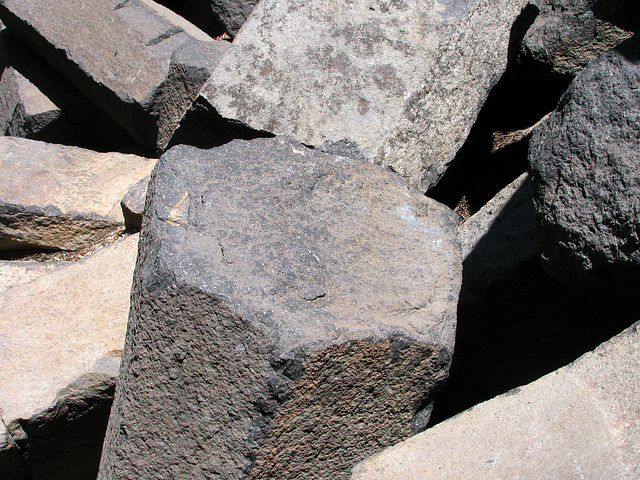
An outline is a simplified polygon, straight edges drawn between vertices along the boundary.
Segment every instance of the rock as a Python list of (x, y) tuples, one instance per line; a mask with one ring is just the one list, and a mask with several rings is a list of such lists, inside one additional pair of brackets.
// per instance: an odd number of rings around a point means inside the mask
[(126, 229), (140, 229), (142, 224), (142, 219), (144, 212), (145, 202), (148, 184), (151, 176), (146, 176), (131, 187), (121, 201), (122, 210), (124, 217)]
[(542, 0), (540, 13), (524, 38), (522, 44), (521, 53), (525, 58), (544, 65), (554, 73), (576, 76), (592, 60), (630, 37), (635, 29), (640, 28), (640, 22), (636, 21), (632, 28), (621, 28), (601, 17), (613, 17), (617, 15), (625, 15), (630, 18), (638, 18), (640, 11), (635, 2), (629, 2), (624, 6), (619, 2), (608, 0), (597, 2), (590, 0)]
[(450, 210), (409, 188), (398, 175), (370, 164), (318, 152), (280, 137), (274, 139), (238, 140), (209, 151), (183, 146), (174, 147), (160, 159), (151, 179), (132, 298), (132, 306), (119, 385), (106, 437), (99, 478), (157, 478), (161, 474), (176, 478), (344, 478), (356, 461), (425, 427), (434, 395), (445, 379), (455, 336), (455, 316), (461, 271), (459, 245), (455, 235), (455, 217)]
[(226, 31), (232, 38), (236, 36), (248, 17), (255, 7), (259, 0), (209, 0), (211, 7), (224, 26)]
[(214, 41), (201, 31), (173, 12), (150, 0), (105, 1), (95, 0), (76, 0), (52, 3), (39, 0), (3, 0), (0, 4), (0, 17), (10, 30), (40, 53), (83, 92), (130, 132), (134, 139), (146, 146), (162, 151), (187, 110), (228, 44)]
[(359, 464), (353, 470), (352, 480), (396, 479), (401, 480), (469, 478), (486, 479), (504, 478), (517, 479), (541, 478), (584, 479), (636, 479), (639, 473), (640, 457), (640, 408), (637, 400), (640, 396), (637, 367), (640, 361), (640, 323), (632, 327), (574, 363), (523, 387), (479, 405)]
[(465, 139), (488, 93), (505, 68), (511, 27), (527, 3), (523, 0), (479, 1), (474, 0), (422, 2), (357, 2), (336, 4), (327, 0), (289, 1), (264, 0), (257, 6), (200, 94), (224, 119), (243, 123), (256, 130), (293, 135), (303, 143), (330, 150), (337, 144), (348, 147), (354, 157), (362, 156), (393, 169), (424, 192), (435, 185)]
[(463, 259), (463, 282), (465, 286), (465, 301), (476, 295), (482, 295), (487, 287), (508, 277), (533, 258), (540, 254), (540, 243), (536, 227), (536, 215), (533, 199), (533, 188), (526, 172), (503, 189), (488, 203), (458, 228), (458, 236), (460, 240)]
[(535, 192), (537, 213), (542, 232), (542, 258), (546, 271), (562, 282), (593, 284), (606, 289), (620, 290), (636, 296), (640, 281), (640, 161), (637, 153), (640, 149), (640, 66), (640, 34), (634, 37), (590, 64), (573, 82), (548, 120), (535, 130), (530, 145), (529, 160)]
[(122, 229), (124, 221), (120, 205), (120, 201), (129, 188), (152, 170), (156, 161), (138, 156), (113, 153), (98, 153), (74, 147), (67, 147), (11, 137), (0, 137), (0, 169), (3, 173), (3, 181), (0, 185), (0, 250), (23, 248), (78, 250), (86, 247)]
[[(29, 281), (13, 281), (11, 286), (0, 294), (0, 357), (4, 365), (0, 372), (0, 406), (3, 420), (8, 429), (4, 436), (0, 435), (0, 479), (19, 478), (23, 475), (30, 479), (95, 478), (115, 384), (126, 327), (130, 291), (137, 249), (137, 235), (131, 235), (76, 262), (58, 262), (52, 271), (47, 264), (32, 265), (32, 269), (43, 268), (47, 271)], [(14, 471), (11, 476), (4, 459), (20, 459)]]
[(210, 0), (160, 0), (157, 2), (169, 8), (199, 28), (213, 38), (218, 37), (224, 34), (225, 29), (220, 20), (214, 12)]
[(100, 151), (122, 150), (130, 147), (136, 143), (127, 132), (77, 90), (77, 88), (7, 30), (3, 29), (0, 33), (0, 42), (7, 53), (7, 67), (15, 78), (18, 97), (11, 112), (10, 121), (3, 132), (9, 135), (56, 143), (79, 146)]
[(0, 134), (4, 135), (10, 123), (14, 112), (19, 101), (18, 85), (10, 65), (9, 59), (4, 44), (0, 41)]

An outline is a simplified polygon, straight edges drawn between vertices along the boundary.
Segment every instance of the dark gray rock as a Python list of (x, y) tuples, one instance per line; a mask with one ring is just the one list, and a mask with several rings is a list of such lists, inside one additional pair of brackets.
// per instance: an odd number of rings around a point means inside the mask
[(8, 128), (19, 101), (18, 85), (15, 78), (14, 73), (11, 67), (8, 55), (4, 44), (0, 41), (0, 134), (4, 135)]
[(121, 202), (125, 225), (126, 229), (137, 229), (141, 228), (144, 211), (147, 189), (150, 178), (150, 176), (146, 176), (131, 187), (123, 198)]
[(222, 23), (225, 27), (226, 31), (232, 38), (236, 36), (246, 20), (251, 13), (259, 0), (210, 0), (211, 7)]
[(541, 0), (540, 13), (522, 41), (522, 52), (525, 57), (547, 66), (551, 71), (561, 74), (576, 75), (593, 59), (630, 37), (633, 30), (640, 26), (640, 21), (636, 20), (635, 25), (622, 23), (623, 29), (616, 25), (615, 18), (621, 16), (637, 19), (640, 12), (637, 1), (615, 1), (607, 0), (596, 2), (592, 0)]
[(535, 130), (530, 145), (529, 161), (535, 190), (537, 213), (543, 236), (542, 258), (547, 271), (560, 281), (593, 283), (604, 288), (619, 289), (636, 295), (640, 284), (640, 149), (640, 35), (636, 35), (617, 48), (604, 54), (592, 63), (574, 80), (549, 119)]
[(0, 17), (10, 30), (44, 56), (47, 60), (116, 121), (128, 130), (136, 141), (154, 149), (164, 150), (180, 120), (195, 98), (228, 43), (215, 41), (178, 15), (151, 0), (99, 1), (76, 0), (52, 3), (39, 0), (3, 0), (0, 4)]
[(446, 377), (452, 349), (461, 263), (453, 212), (409, 187), (398, 175), (370, 164), (320, 153), (284, 138), (233, 142), (209, 151), (178, 145), (163, 156), (152, 174), (132, 296), (132, 306), (119, 384), (105, 443), (99, 478), (221, 478), (308, 479), (345, 478), (354, 462), (425, 427), (433, 397)]
[(202, 91), (202, 96), (223, 118), (243, 123), (256, 130), (292, 135), (305, 144), (317, 146), (348, 145), (352, 156), (365, 158), (393, 169), (425, 192), (436, 184), (464, 141), (487, 95), (506, 67), (511, 28), (527, 3), (523, 0), (440, 0), (426, 3), (415, 0), (398, 2), (374, 1), (336, 2), (328, 0), (264, 0), (259, 3)]

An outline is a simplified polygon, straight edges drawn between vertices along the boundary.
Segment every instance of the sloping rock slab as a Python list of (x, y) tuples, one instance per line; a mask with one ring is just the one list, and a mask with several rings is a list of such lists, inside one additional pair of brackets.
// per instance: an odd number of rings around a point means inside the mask
[(119, 203), (130, 187), (150, 173), (156, 161), (133, 155), (113, 153), (99, 153), (79, 148), (50, 144), (18, 138), (2, 137), (0, 141), (0, 169), (3, 173), (3, 180), (0, 184), (0, 250), (23, 248), (74, 250), (82, 249), (123, 228), (124, 219)]
[(223, 118), (242, 122), (255, 130), (294, 135), (301, 142), (342, 154), (369, 159), (393, 169), (425, 192), (436, 184), (466, 138), (489, 91), (505, 69), (511, 27), (527, 2), (523, 0), (438, 0), (427, 3), (415, 0), (399, 2), (374, 1), (336, 2), (329, 0), (264, 0), (258, 4), (202, 91), (202, 96)]
[[(79, 478), (95, 478), (112, 398), (126, 329), (130, 292), (137, 249), (137, 235), (131, 235), (77, 262), (56, 266), (52, 272), (49, 265), (32, 265), (32, 270), (42, 268), (46, 271), (36, 278), (32, 271), (27, 279), (11, 279), (13, 285), (0, 294), (0, 357), (2, 361), (0, 372), (0, 406), (7, 431), (0, 433), (0, 478), (58, 479)], [(12, 458), (19, 459), (13, 472), (8, 471), (5, 461)]]
[[(637, 19), (640, 12), (636, 2), (629, 2), (625, 5), (611, 0), (596, 1), (590, 0), (544, 0), (541, 5), (540, 13), (525, 36), (522, 43), (522, 51), (525, 57), (548, 66), (551, 71), (561, 74), (578, 75), (589, 62), (633, 35), (632, 30), (640, 27), (640, 20), (637, 20), (633, 28), (621, 28), (606, 20), (608, 16), (624, 16), (630, 19)], [(594, 11), (599, 12), (608, 9), (605, 19), (598, 18)], [(602, 8), (607, 3), (607, 7)]]
[(231, 479), (345, 478), (354, 462), (425, 427), (433, 396), (446, 377), (455, 336), (455, 315), (461, 272), (459, 245), (455, 235), (455, 214), (409, 187), (398, 175), (370, 164), (316, 152), (281, 136), (274, 139), (238, 140), (209, 151), (178, 145), (165, 154), (152, 174), (132, 297), (132, 307), (119, 386), (110, 421), (99, 477), (152, 479), (162, 474), (177, 479), (204, 477)]
[(130, 132), (134, 139), (151, 148), (162, 150), (168, 143), (180, 120), (195, 98), (228, 44), (215, 41), (172, 11), (150, 0), (71, 0), (63, 2), (52, 2), (41, 0), (3, 0), (0, 4), (0, 17), (9, 29), (40, 53), (83, 92)]
[(543, 236), (542, 258), (547, 271), (559, 281), (588, 283), (636, 295), (640, 284), (640, 152), (640, 33), (617, 48), (604, 54), (588, 66), (574, 81), (549, 119), (535, 130), (530, 145), (529, 160), (535, 192), (537, 213)]
[(482, 479), (508, 478), (513, 479), (605, 479), (636, 480), (640, 474), (640, 384), (637, 367), (640, 362), (640, 322), (573, 363), (534, 382), (479, 405), (359, 464), (353, 470), (352, 480), (407, 480), (467, 478)]

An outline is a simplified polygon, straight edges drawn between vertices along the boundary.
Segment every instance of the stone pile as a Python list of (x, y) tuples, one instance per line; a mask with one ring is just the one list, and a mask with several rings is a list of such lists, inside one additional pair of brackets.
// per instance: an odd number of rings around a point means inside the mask
[(640, 270), (640, 97), (640, 39), (637, 2), (630, 0), (463, 0), (403, 1), (195, 0), (190, 2), (139, 0), (0, 0), (0, 385), (0, 479), (216, 479), (533, 478), (638, 478), (640, 383), (637, 370)]

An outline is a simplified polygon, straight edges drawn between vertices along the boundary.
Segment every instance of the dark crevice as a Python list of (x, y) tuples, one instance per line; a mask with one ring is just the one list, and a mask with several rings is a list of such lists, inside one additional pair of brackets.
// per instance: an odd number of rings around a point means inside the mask
[(212, 9), (210, 0), (193, 0), (189, 1), (179, 0), (158, 0), (159, 3), (170, 9), (190, 22), (213, 38), (218, 37), (227, 31), (219, 18)]

